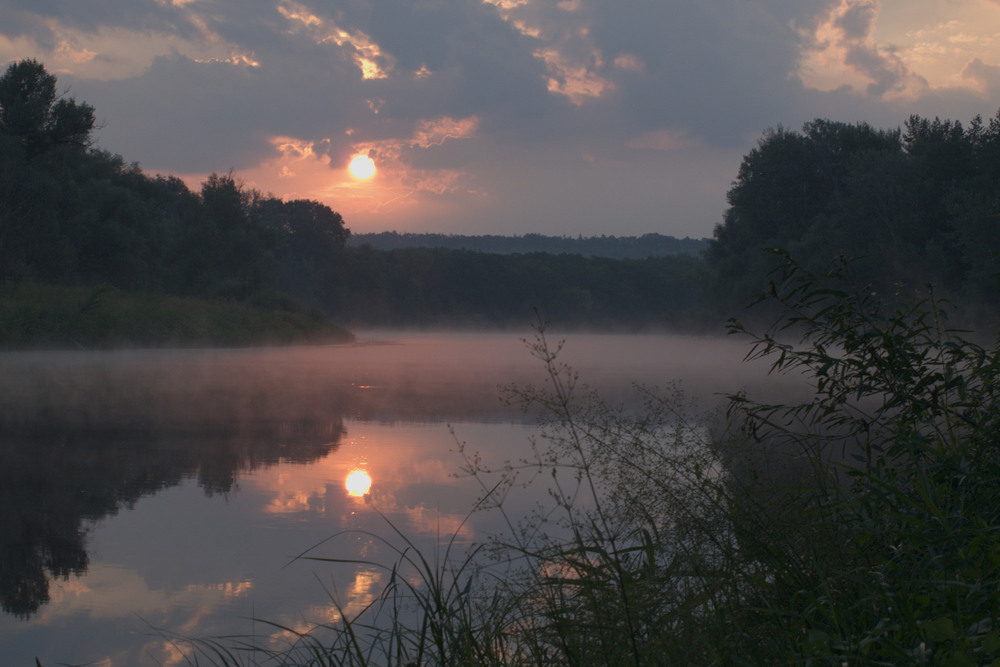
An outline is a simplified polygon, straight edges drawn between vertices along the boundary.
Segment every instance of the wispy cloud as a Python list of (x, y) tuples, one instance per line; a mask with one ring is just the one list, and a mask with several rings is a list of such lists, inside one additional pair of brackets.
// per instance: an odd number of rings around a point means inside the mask
[(330, 43), (349, 50), (352, 59), (359, 69), (364, 79), (385, 79), (394, 66), (394, 59), (386, 53), (369, 35), (362, 31), (345, 29), (328, 19), (322, 19), (302, 5), (294, 2), (284, 2), (276, 8), (295, 28), (302, 30), (311, 36), (318, 45)]
[(442, 144), (445, 140), (467, 138), (474, 135), (479, 125), (479, 118), (474, 116), (458, 119), (445, 116), (439, 118), (419, 121), (409, 143), (413, 146), (424, 148)]

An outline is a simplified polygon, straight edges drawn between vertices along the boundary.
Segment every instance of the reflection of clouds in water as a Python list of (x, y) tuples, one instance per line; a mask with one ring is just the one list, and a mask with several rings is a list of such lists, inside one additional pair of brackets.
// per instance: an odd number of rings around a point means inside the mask
[(96, 617), (121, 618), (123, 609), (142, 616), (177, 608), (196, 609), (221, 603), (230, 598), (246, 596), (254, 586), (251, 581), (222, 582), (210, 584), (192, 584), (173, 592), (149, 588), (146, 579), (135, 571), (117, 566), (97, 563), (91, 566), (86, 574), (79, 578), (55, 582), (51, 590), (51, 602), (43, 608), (34, 622), (43, 624), (54, 623), (63, 617), (75, 615), (85, 610), (88, 615)]
[(249, 593), (253, 587), (252, 581), (244, 581), (242, 582), (228, 582), (216, 584), (204, 585), (191, 585), (187, 586), (187, 590), (214, 590), (219, 591), (226, 597), (240, 597)]
[[(269, 489), (274, 496), (264, 508), (264, 512), (270, 514), (288, 514), (313, 511), (321, 513), (325, 511), (327, 488), (326, 484), (316, 484), (313, 480), (303, 481), (294, 474), (295, 468), (276, 467), (270, 471), (265, 471), (259, 474), (254, 478), (264, 487)], [(277, 472), (277, 474), (267, 474), (270, 472)]]
[(300, 641), (302, 635), (314, 631), (317, 626), (338, 624), (345, 618), (354, 619), (373, 603), (381, 591), (383, 576), (381, 572), (361, 565), (354, 573), (353, 581), (347, 589), (346, 597), (336, 596), (340, 606), (330, 605), (313, 605), (297, 613), (296, 617), (279, 623), (288, 629), (276, 631), (269, 636), (271, 647), (276, 650), (293, 645)]
[(440, 536), (446, 539), (454, 536), (470, 541), (474, 539), (475, 535), (473, 528), (466, 520), (466, 514), (454, 513), (443, 513), (437, 509), (421, 505), (415, 507), (403, 508), (402, 512), (407, 519), (407, 525), (413, 530), (424, 535)]
[(323, 500), (325, 496), (325, 489), (319, 489), (310, 493), (294, 492), (290, 494), (280, 491), (276, 497), (265, 507), (264, 511), (271, 514), (288, 514), (313, 510), (323, 512)]
[[(181, 618), (171, 624), (171, 631), (183, 636), (197, 636), (205, 618), (217, 613), (234, 599), (250, 596), (255, 586), (249, 580), (187, 585), (175, 591), (151, 588), (145, 577), (132, 569), (98, 563), (92, 565), (84, 576), (54, 583), (51, 589), (51, 600), (33, 620), (33, 624), (60, 627), (68, 620), (84, 616), (113, 622), (124, 617), (145, 619), (155, 626), (162, 626), (165, 618)], [(144, 659), (151, 659), (156, 664), (167, 666), (189, 664), (193, 654), (192, 647), (186, 644), (157, 638), (146, 642), (139, 651)], [(87, 664), (99, 667), (134, 664), (135, 654), (120, 653), (91, 659)]]

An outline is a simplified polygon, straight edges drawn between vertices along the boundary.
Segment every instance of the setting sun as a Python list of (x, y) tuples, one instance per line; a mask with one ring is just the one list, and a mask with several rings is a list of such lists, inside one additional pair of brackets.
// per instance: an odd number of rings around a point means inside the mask
[(367, 179), (374, 175), (376, 169), (374, 161), (367, 155), (361, 154), (354, 157), (349, 164), (349, 171), (356, 179)]
[(345, 483), (346, 490), (351, 497), (362, 497), (369, 492), (372, 484), (371, 478), (368, 473), (362, 470), (354, 470), (348, 476)]

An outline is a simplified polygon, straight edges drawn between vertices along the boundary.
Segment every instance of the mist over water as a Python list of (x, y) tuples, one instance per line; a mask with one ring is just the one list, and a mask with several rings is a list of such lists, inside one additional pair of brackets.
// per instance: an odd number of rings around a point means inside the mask
[[(546, 386), (546, 368), (527, 349), (534, 333), (424, 333), (372, 331), (348, 345), (251, 349), (4, 353), (0, 355), (0, 555), (4, 565), (0, 581), (0, 654), (18, 657), (14, 664), (101, 661), (111, 665), (178, 664), (161, 632), (198, 636), (248, 631), (247, 616), (303, 624), (335, 620), (317, 576), (337, 577), (354, 606), (369, 602), (383, 575), (365, 568), (331, 572), (290, 559), (344, 529), (382, 530), (385, 518), (427, 544), (443, 535), (458, 534), (464, 544), (481, 540), (493, 530), (486, 517), (467, 516), (480, 490), (470, 480), (456, 477), (462, 461), (455, 451), (460, 441), (498, 462), (525, 453), (537, 417), (501, 400), (501, 386)], [(706, 408), (722, 400), (721, 395), (749, 387), (759, 396), (800, 387), (795, 378), (764, 379), (765, 368), (742, 363), (747, 344), (737, 339), (647, 335), (548, 334), (551, 347), (566, 339), (558, 358), (610, 403), (639, 408), (632, 383), (664, 387), (676, 381)], [(370, 479), (370, 490), (355, 496), (344, 486), (348, 476), (360, 470)], [(378, 542), (330, 545), (338, 555), (355, 548), (378, 559)]]
[[(417, 334), (380, 331), (360, 333), (357, 343), (347, 345), (216, 350), (128, 350), (122, 351), (1, 353), (0, 421), (6, 429), (52, 428), (63, 423), (82, 428), (201, 428), (213, 426), (226, 431), (274, 422), (323, 421), (334, 415), (373, 419), (435, 421), (474, 417), (511, 417), (510, 410), (498, 400), (498, 386), (545, 382), (544, 367), (526, 347), (534, 333)], [(609, 397), (624, 396), (634, 382), (654, 386), (679, 381), (693, 397), (732, 392), (761, 380), (760, 367), (742, 363), (747, 346), (737, 339), (654, 335), (548, 335), (551, 346), (566, 340), (558, 359), (570, 365), (584, 382)]]

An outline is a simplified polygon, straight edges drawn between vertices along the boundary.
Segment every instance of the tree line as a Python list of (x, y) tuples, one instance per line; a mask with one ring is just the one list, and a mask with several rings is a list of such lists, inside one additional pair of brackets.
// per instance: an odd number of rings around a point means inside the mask
[(800, 133), (782, 128), (768, 131), (744, 158), (728, 196), (729, 208), (716, 228), (706, 256), (712, 278), (707, 291), (710, 300), (731, 311), (745, 305), (767, 282), (767, 275), (782, 259), (760, 250), (774, 247), (788, 252), (808, 270), (817, 272), (840, 256), (847, 258), (855, 280), (888, 298), (911, 295), (929, 284), (962, 308), (970, 320), (994, 317), (998, 307), (997, 277), (1000, 267), (1000, 113), (987, 122), (976, 116), (965, 128), (960, 122), (911, 116), (902, 129), (880, 130), (863, 123), (849, 124), (819, 119), (806, 124)]
[(321, 289), (322, 304), (328, 311), (341, 314), (339, 321), (350, 326), (353, 322), (394, 326), (447, 324), (461, 326), (523, 326), (532, 321), (534, 310), (559, 325), (576, 326), (592, 325), (604, 328), (675, 327), (692, 324), (698, 305), (697, 285), (701, 282), (702, 260), (690, 256), (652, 257), (641, 260), (622, 260), (567, 254), (530, 253), (505, 255), (475, 251), (417, 247), (383, 251), (363, 246), (348, 249), (330, 285)]
[(695, 256), (701, 255), (707, 247), (707, 239), (680, 238), (654, 233), (650, 233), (639, 236), (609, 236), (605, 235), (588, 237), (554, 236), (532, 233), (521, 235), (471, 235), (388, 231), (377, 233), (353, 234), (348, 240), (348, 245), (357, 246), (368, 244), (379, 251), (415, 247), (440, 248), (478, 251), (503, 254), (522, 254), (543, 252), (553, 254), (575, 254), (616, 259), (642, 259), (683, 254)]
[(318, 253), (329, 257), (342, 248), (348, 232), (339, 213), (312, 201), (285, 201), (246, 188), (231, 174), (210, 176), (196, 193), (177, 177), (145, 175), (137, 165), (90, 145), (95, 116), (93, 107), (57, 96), (55, 77), (34, 60), (13, 63), (0, 80), (0, 248), (0, 279), (6, 282), (28, 279), (66, 283), (104, 283), (119, 287), (194, 296), (243, 298), (276, 284), (283, 261), (293, 254), (305, 263)]
[(319, 309), (335, 321), (355, 325), (524, 325), (537, 309), (558, 324), (614, 326), (708, 326), (737, 313), (765, 287), (776, 260), (765, 248), (785, 249), (812, 271), (840, 256), (853, 258), (851, 270), (882, 294), (911, 292), (930, 282), (974, 317), (988, 317), (998, 310), (996, 279), (1000, 246), (1000, 114), (986, 123), (977, 117), (967, 127), (956, 121), (910, 117), (902, 131), (817, 119), (799, 130), (770, 129), (744, 158), (727, 197), (729, 206), (711, 241), (662, 237), (577, 239), (531, 234), (519, 237), (398, 234), (363, 235), (354, 242), (342, 216), (322, 203), (303, 199), (287, 201), (245, 186), (232, 173), (211, 175), (194, 191), (177, 177), (145, 174), (137, 165), (93, 146), (94, 107), (57, 93), (56, 78), (34, 59), (10, 64), (0, 84), (0, 282), (14, 285), (23, 280), (70, 284), (105, 284), (127, 289), (284, 306), (292, 299)]

